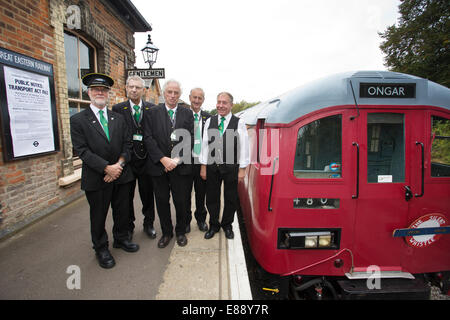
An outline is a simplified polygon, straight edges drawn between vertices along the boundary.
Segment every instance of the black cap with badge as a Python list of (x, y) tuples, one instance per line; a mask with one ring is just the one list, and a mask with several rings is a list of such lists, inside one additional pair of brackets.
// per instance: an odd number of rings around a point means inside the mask
[(93, 87), (102, 87), (111, 88), (114, 84), (114, 80), (110, 77), (104, 74), (98, 73), (90, 73), (85, 75), (82, 79), (83, 84), (87, 86), (88, 88)]

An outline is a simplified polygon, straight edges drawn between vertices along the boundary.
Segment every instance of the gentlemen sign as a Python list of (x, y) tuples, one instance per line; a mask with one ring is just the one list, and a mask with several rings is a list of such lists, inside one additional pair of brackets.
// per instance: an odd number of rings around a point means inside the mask
[(136, 75), (142, 78), (143, 79), (164, 79), (165, 77), (165, 69), (163, 68), (157, 68), (153, 69), (131, 69), (127, 70), (128, 74), (128, 77)]
[(400, 83), (360, 83), (360, 97), (363, 98), (415, 98), (416, 84), (414, 83), (398, 84)]

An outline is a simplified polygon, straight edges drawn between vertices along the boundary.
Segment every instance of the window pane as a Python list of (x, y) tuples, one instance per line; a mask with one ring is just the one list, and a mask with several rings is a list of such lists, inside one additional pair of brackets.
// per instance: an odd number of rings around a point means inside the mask
[(341, 178), (341, 164), (342, 154), (341, 156), (342, 126), (341, 115), (337, 115), (317, 120), (300, 128), (298, 133), (298, 137), (294, 165), (294, 175), (298, 178)]
[(367, 122), (368, 176), (368, 182), (376, 183), (379, 182), (404, 182), (404, 164), (405, 160), (404, 153), (404, 114), (382, 113), (370, 113), (367, 118)]
[(89, 104), (85, 103), (80, 103), (80, 112), (84, 110), (89, 107)]
[(85, 103), (76, 103), (78, 102), (69, 101), (69, 115), (71, 116), (77, 113), (82, 111), (88, 107), (89, 107), (89, 104)]
[(432, 119), (432, 137), (431, 160), (431, 175), (434, 177), (450, 177), (450, 120), (443, 118), (434, 116)]
[(80, 99), (80, 83), (78, 75), (78, 57), (77, 38), (64, 32), (64, 41), (66, 61), (66, 69), (68, 88), (68, 97), (73, 98)]
[(70, 101), (69, 102), (69, 115), (71, 116), (77, 113), (78, 113), (78, 103)]
[[(80, 46), (80, 65), (81, 77), (89, 73), (91, 73), (95, 71), (94, 66), (94, 50), (81, 40), (79, 44)], [(85, 100), (89, 100), (89, 98), (87, 94), (87, 88), (83, 83), (82, 85), (82, 99)]]

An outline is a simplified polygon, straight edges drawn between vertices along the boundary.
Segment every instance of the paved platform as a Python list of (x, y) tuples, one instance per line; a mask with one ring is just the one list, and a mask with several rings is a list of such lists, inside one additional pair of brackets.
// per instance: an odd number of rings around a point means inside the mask
[[(188, 244), (184, 247), (179, 247), (174, 240), (164, 249), (157, 248), (157, 241), (161, 234), (158, 217), (154, 225), (158, 233), (157, 239), (150, 239), (142, 231), (142, 214), (136, 214), (137, 218), (134, 241), (140, 245), (140, 250), (135, 253), (128, 253), (120, 249), (113, 249), (111, 236), (112, 220), (110, 212), (107, 221), (107, 230), (110, 237), (110, 250), (117, 262), (114, 268), (106, 270), (99, 267), (92, 249), (90, 239), (88, 205), (85, 196), (58, 210), (0, 242), (0, 299), (82, 299), (86, 300), (99, 299), (202, 300), (252, 299), (247, 275), (237, 219), (234, 225), (235, 239), (227, 241), (222, 230), (210, 240), (203, 239), (204, 233), (198, 230), (195, 220), (191, 224), (191, 233), (187, 234)], [(135, 197), (135, 211), (140, 213), (139, 198)]]

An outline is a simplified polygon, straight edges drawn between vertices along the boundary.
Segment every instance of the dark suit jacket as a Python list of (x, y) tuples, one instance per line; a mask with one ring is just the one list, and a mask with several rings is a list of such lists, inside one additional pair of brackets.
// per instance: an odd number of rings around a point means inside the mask
[[(142, 101), (141, 116), (138, 124), (136, 122), (132, 114), (132, 111), (130, 105), (130, 100), (128, 100), (112, 106), (112, 111), (122, 114), (128, 126), (131, 130), (132, 135), (137, 134), (144, 135), (144, 130), (145, 116), (146, 118), (150, 109), (156, 106), (150, 102)], [(133, 169), (133, 172), (137, 174), (143, 174), (145, 170), (145, 167), (147, 155), (147, 151), (145, 145), (144, 140), (140, 141), (133, 139), (133, 151), (131, 156), (131, 160), (130, 164)]]
[[(73, 147), (76, 153), (83, 162), (82, 168), (81, 189), (87, 191), (101, 190), (110, 184), (103, 181), (105, 175), (104, 170), (107, 165), (115, 164), (122, 155), (126, 162), (130, 162), (132, 144), (131, 139), (131, 132), (125, 122), (124, 118), (119, 114), (108, 110), (108, 123), (110, 139), (109, 142), (102, 127), (92, 110), (89, 107), (83, 111), (74, 115), (70, 118), (71, 128), (71, 135)], [(112, 183), (124, 184), (133, 180), (133, 173), (127, 164), (123, 170), (121, 176)]]
[(211, 114), (205, 111), (201, 110), (200, 115), (201, 115), (202, 127), (202, 134), (201, 136), (203, 137), (204, 130), (205, 126), (206, 120), (211, 117)]
[[(148, 153), (147, 169), (149, 174), (155, 176), (159, 176), (165, 173), (164, 167), (159, 160), (165, 156), (171, 157), (172, 149), (177, 147), (177, 144), (182, 143), (187, 143), (182, 138), (176, 143), (171, 143), (171, 135), (174, 129), (184, 129), (188, 131), (190, 135), (190, 146), (192, 151), (193, 141), (193, 131), (194, 119), (191, 110), (181, 106), (177, 106), (177, 111), (175, 115), (175, 124), (173, 128), (164, 103), (150, 109), (144, 123), (144, 139)], [(178, 174), (183, 175), (190, 174), (192, 171), (191, 164), (181, 163), (174, 169)]]

